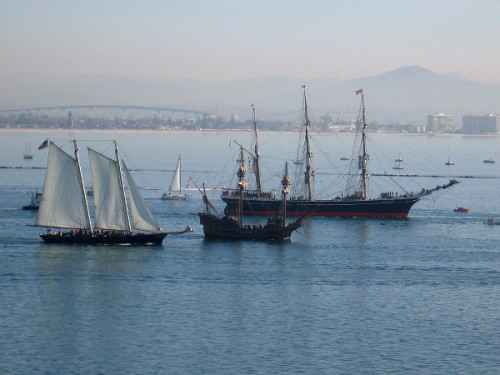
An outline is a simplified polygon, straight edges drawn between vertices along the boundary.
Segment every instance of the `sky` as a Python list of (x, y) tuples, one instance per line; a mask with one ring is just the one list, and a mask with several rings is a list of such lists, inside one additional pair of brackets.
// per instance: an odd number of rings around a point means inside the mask
[(91, 75), (112, 74), (147, 77), (197, 79), (219, 81), (282, 75), (305, 79), (325, 77), (348, 79), (381, 74), (405, 66), (420, 66), (441, 74), (455, 73), (469, 80), (500, 85), (500, 0), (229, 0), (0, 0), (0, 47), (3, 55), (0, 61), (0, 74), (19, 73), (55, 73)]

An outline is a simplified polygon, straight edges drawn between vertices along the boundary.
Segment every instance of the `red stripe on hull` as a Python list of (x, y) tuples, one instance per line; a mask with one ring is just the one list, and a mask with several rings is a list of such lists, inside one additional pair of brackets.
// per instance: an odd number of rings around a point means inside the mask
[[(322, 217), (320, 216), (329, 217), (361, 217), (384, 218), (407, 218), (408, 213), (374, 213), (370, 212), (358, 213), (342, 212), (338, 213), (320, 212), (309, 212), (303, 211), (299, 212), (296, 211), (292, 212), (287, 212), (287, 216), (313, 216)], [(245, 211), (244, 209), (243, 214), (246, 215), (264, 215), (269, 216), (275, 214), (275, 212), (269, 211), (255, 211), (257, 210)], [(226, 210), (225, 212), (231, 215), (235, 215), (237, 211), (232, 211)]]

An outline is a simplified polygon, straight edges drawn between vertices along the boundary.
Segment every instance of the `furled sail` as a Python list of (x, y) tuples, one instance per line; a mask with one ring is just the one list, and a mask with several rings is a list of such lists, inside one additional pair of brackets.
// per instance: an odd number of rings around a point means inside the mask
[(180, 157), (179, 157), (174, 175), (169, 188), (170, 191), (181, 192), (181, 161)]
[(76, 159), (71, 156), (52, 142), (50, 142), (47, 167), (42, 198), (35, 222), (35, 226), (42, 226), (58, 228), (67, 228), (90, 229), (91, 225), (88, 212), (88, 207), (85, 200), (83, 181), (81, 181), (79, 167)]
[(130, 216), (131, 225), (134, 229), (152, 232), (160, 232), (161, 230), (152, 213), (143, 198), (128, 169), (122, 161), (122, 168), (124, 176), (128, 186), (128, 192)]
[(88, 148), (89, 157), (91, 166), (93, 182), (95, 217), (95, 224), (96, 228), (104, 229), (127, 230), (127, 216), (125, 203), (123, 199), (122, 188), (120, 183), (118, 163), (114, 160), (92, 149)]

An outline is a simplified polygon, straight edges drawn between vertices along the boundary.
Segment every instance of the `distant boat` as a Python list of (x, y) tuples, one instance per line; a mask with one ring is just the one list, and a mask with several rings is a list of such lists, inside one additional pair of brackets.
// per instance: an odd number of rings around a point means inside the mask
[[(47, 243), (86, 244), (155, 244), (160, 245), (167, 234), (176, 234), (181, 232), (163, 232), (143, 198), (129, 171), (119, 156), (118, 146), (115, 141), (115, 159), (110, 158), (88, 147), (93, 182), (94, 198), (94, 225), (92, 222), (81, 169), (76, 138), (74, 142), (74, 157), (68, 154), (54, 143), (50, 141), (45, 181), (42, 198), (34, 225), (49, 228), (59, 228), (58, 232), (50, 229), (39, 235)], [(65, 231), (60, 229), (71, 229)]]
[(30, 204), (26, 205), (21, 208), (24, 210), (38, 210), (39, 208), (40, 201), (42, 196), (42, 193), (40, 192), (32, 192), (31, 195), (31, 199)]
[(465, 208), (465, 207), (460, 206), (456, 208), (455, 207), (454, 212), (469, 212), (469, 208)]
[(190, 200), (191, 196), (186, 194), (182, 194), (181, 181), (181, 157), (179, 156), (174, 174), (171, 183), (169, 187), (169, 193), (164, 193), (160, 199), (167, 200)]
[(486, 224), (491, 225), (500, 225), (500, 220), (493, 218), (489, 218), (483, 222)]
[(491, 159), (487, 159), (483, 160), (483, 163), (491, 164), (495, 163), (495, 160), (490, 158)]
[(33, 159), (33, 155), (31, 151), (30, 143), (28, 142), (26, 142), (25, 145), (25, 153), (23, 155), (24, 159)]
[(341, 162), (342, 161), (346, 161), (350, 159), (347, 157), (344, 156), (340, 157)]
[(450, 159), (450, 154), (451, 154), (450, 150), (451, 150), (449, 146), (448, 160), (447, 158), (447, 161), (445, 163), (445, 165), (451, 166), (456, 164)]
[(404, 166), (402, 164), (403, 159), (399, 156), (398, 158), (394, 159), (394, 160), (397, 164), (393, 166), (393, 169), (398, 170), (403, 170), (404, 168)]

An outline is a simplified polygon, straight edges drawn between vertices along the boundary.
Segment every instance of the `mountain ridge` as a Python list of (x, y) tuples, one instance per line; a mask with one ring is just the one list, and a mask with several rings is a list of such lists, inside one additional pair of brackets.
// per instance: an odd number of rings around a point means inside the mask
[[(457, 116), (468, 114), (480, 115), (500, 112), (500, 86), (474, 82), (452, 74), (440, 75), (420, 66), (406, 66), (380, 74), (351, 79), (331, 78), (302, 79), (283, 75), (239, 79), (221, 82), (179, 78), (174, 79), (117, 75), (77, 75), (24, 73), (0, 75), (0, 109), (72, 105), (132, 105), (155, 106), (200, 110), (225, 116), (238, 112), (241, 118), (250, 118), (250, 104), (255, 104), (261, 117), (272, 118), (288, 113), (300, 112), (302, 105), (302, 94), (300, 87), (306, 85), (311, 114), (318, 117), (326, 113), (336, 116), (351, 112), (359, 106), (359, 99), (355, 94), (356, 89), (363, 88), (367, 99), (367, 112), (374, 108), (372, 120), (384, 123), (388, 121), (405, 122), (425, 122), (427, 115), (441, 112)], [(377, 117), (379, 112), (385, 114)]]

